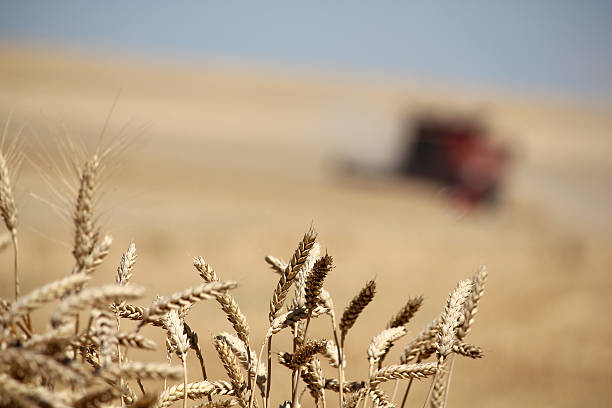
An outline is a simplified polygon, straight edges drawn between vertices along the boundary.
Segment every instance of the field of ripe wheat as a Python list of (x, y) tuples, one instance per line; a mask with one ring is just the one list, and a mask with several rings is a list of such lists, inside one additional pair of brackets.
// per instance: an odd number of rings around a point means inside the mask
[[(228, 404), (277, 406), (286, 401), (301, 401), (302, 406), (338, 406), (340, 399), (347, 404), (400, 406), (410, 383), (406, 406), (436, 406), (548, 406), (605, 405), (612, 397), (609, 389), (612, 327), (607, 316), (612, 286), (612, 181), (612, 117), (607, 109), (555, 104), (473, 92), (351, 78), (340, 81), (298, 73), (246, 71), (224, 67), (178, 67), (4, 49), (0, 58), (0, 125), (8, 124), (3, 147), (17, 219), (20, 301), (14, 302), (14, 259), (10, 231), (0, 258), (2, 269), (2, 404), (51, 406), (181, 406), (186, 394), (189, 405)], [(500, 208), (465, 213), (435, 188), (411, 181), (346, 175), (336, 165), (348, 156), (385, 158), (393, 148), (394, 130), (407, 110), (433, 107), (460, 109), (479, 107), (497, 133), (511, 142), (515, 156)], [(475, 295), (479, 306), (472, 331), (465, 333)], [(488, 271), (485, 294), (473, 287), (486, 276)], [(10, 228), (12, 205), (1, 213)]]

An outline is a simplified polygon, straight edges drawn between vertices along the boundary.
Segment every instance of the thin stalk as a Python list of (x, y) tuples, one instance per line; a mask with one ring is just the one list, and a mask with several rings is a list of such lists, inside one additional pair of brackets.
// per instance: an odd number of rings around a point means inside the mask
[[(120, 400), (121, 408), (124, 408), (125, 405), (123, 397), (123, 390), (124, 382), (123, 378), (120, 378), (120, 390), (121, 395), (120, 396)], [(118, 365), (121, 370), (122, 363), (122, 359), (121, 348), (119, 342), (117, 342), (117, 347)], [(118, 312), (115, 313), (116, 321), (117, 332), (119, 332), (120, 328), (120, 320)]]
[(18, 300), (20, 293), (20, 285), (18, 273), (18, 242), (15, 230), (11, 231), (11, 236), (13, 248), (14, 256), (14, 290), (15, 300)]
[(331, 321), (334, 337), (335, 342), (338, 353), (338, 370), (339, 392), (339, 408), (343, 408), (343, 387), (344, 379), (343, 364), (344, 366), (343, 357), (343, 345), (339, 341), (338, 331), (335, 319), (335, 316), (332, 312), (331, 317)]
[(453, 370), (455, 361), (455, 357), (453, 354), (450, 358), (451, 360), (448, 374), (447, 375), (447, 382), (445, 388), (444, 405), (443, 405), (445, 408), (447, 402), (451, 380)]
[(434, 372), (434, 374), (432, 382), (428, 392), (427, 397), (423, 406), (423, 408), (425, 408), (429, 402), (431, 398), (436, 381), (438, 377), (439, 371), (442, 365), (439, 361), (437, 367), (435, 374)]
[[(247, 383), (248, 383), (247, 388), (250, 394), (249, 395), (249, 402), (248, 406), (250, 407), (251, 406), (254, 393), (254, 389), (252, 388), (253, 384), (251, 376), (251, 367), (252, 363), (251, 352), (249, 344), (246, 344), (247, 358), (247, 374), (248, 378)], [(255, 368), (253, 377), (257, 375), (257, 371)]]
[(394, 402), (397, 395), (397, 393), (399, 386), (399, 380), (397, 379), (396, 378), (395, 382), (391, 399), (391, 402)]
[(272, 359), (272, 337), (269, 337), (267, 341), (268, 345), (267, 350), (267, 379), (266, 384), (265, 403), (264, 408), (269, 407), (270, 391), (271, 385), (271, 375), (272, 371), (271, 367)]
[[(146, 393), (144, 387), (140, 378), (138, 378), (137, 381), (137, 383), (143, 395), (143, 396), (147, 394)], [(165, 390), (165, 387), (164, 388)]]
[[(258, 361), (261, 361), (262, 359), (264, 349), (266, 345), (266, 343), (268, 339), (266, 337), (266, 339), (262, 345), (262, 346), (258, 355)], [(263, 401), (264, 405), (264, 408), (266, 408), (267, 404), (267, 402), (264, 395)], [(252, 407), (253, 399), (250, 399), (248, 408), (250, 408)]]
[[(414, 379), (412, 378), (410, 378), (406, 389), (404, 394), (400, 408), (404, 408), (407, 400), (408, 394), (409, 392)], [(417, 355), (416, 363), (420, 363), (421, 362), (420, 353)]]
[[(300, 375), (300, 367), (293, 369), (292, 377), (294, 378), (292, 390), (292, 402), (291, 406), (296, 408), (297, 390), (299, 386)], [(312, 311), (307, 318), (303, 335), (303, 342), (305, 345), (307, 332), (311, 318)], [(297, 327), (300, 323), (296, 323), (295, 336), (297, 336), (298, 332)], [(295, 348), (296, 342), (294, 336), (294, 354), (295, 352)]]
[(184, 391), (183, 408), (187, 408), (187, 374), (186, 357), (186, 353), (182, 352), (181, 356), (183, 368), (184, 384)]

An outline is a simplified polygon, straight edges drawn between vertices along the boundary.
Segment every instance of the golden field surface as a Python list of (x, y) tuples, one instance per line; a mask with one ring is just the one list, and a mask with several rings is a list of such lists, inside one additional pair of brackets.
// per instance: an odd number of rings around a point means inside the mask
[[(55, 166), (61, 165), (60, 145), (66, 140), (83, 141), (93, 152), (112, 106), (116, 102), (101, 145), (126, 137), (134, 141), (105, 164), (99, 212), (103, 230), (114, 237), (111, 254), (94, 279), (96, 283), (114, 282), (116, 264), (132, 239), (137, 245), (138, 257), (133, 282), (146, 286), (149, 299), (201, 283), (191, 258), (200, 254), (222, 278), (240, 282), (234, 294), (248, 318), (257, 350), (267, 327), (268, 302), (277, 279), (262, 259), (267, 253), (288, 259), (308, 226), (315, 225), (322, 248), (334, 257), (335, 268), (326, 282), (339, 314), (368, 279), (377, 278), (378, 292), (347, 338), (348, 378), (357, 380), (367, 377), (366, 350), (370, 340), (409, 296), (425, 295), (424, 306), (409, 325), (409, 339), (442, 310), (447, 295), (459, 279), (470, 277), (480, 264), (487, 264), (490, 276), (475, 324), (467, 340), (486, 349), (485, 359), (456, 361), (449, 400), (450, 407), (607, 406), (612, 400), (612, 320), (608, 314), (612, 305), (612, 109), (574, 106), (512, 96), (411, 84), (391, 79), (316, 75), (260, 68), (251, 70), (204, 64), (179, 67), (166, 63), (78, 57), (64, 53), (0, 49), (0, 125), (13, 113), (8, 138), (13, 139), (21, 126), (26, 157), (15, 189), (20, 215), (22, 293), (71, 272), (72, 228), (68, 217), (57, 213), (55, 205), (69, 213), (69, 205), (56, 199), (40, 173), (51, 175), (50, 183), (62, 191), (62, 179), (53, 175)], [(364, 168), (379, 168), (388, 163), (396, 152), (398, 129), (406, 113), (426, 109), (479, 111), (495, 134), (511, 145), (514, 156), (499, 208), (465, 213), (448, 201), (436, 188), (412, 181), (342, 172), (342, 163), (350, 159), (364, 162)], [(198, 331), (213, 378), (225, 375), (210, 343), (211, 335), (232, 329), (214, 302), (203, 302), (195, 307), (187, 321)], [(0, 297), (12, 298), (12, 257), (8, 250), (0, 255), (3, 272)], [(273, 366), (274, 401), (281, 401), (289, 383), (288, 370)], [(421, 405), (429, 383), (421, 381), (408, 402), (411, 407)], [(162, 333), (150, 332), (161, 350), (144, 358), (166, 361)], [(312, 336), (331, 336), (327, 320), (314, 323)], [(386, 361), (393, 363), (402, 349), (400, 341)], [(190, 362), (190, 378), (199, 377), (196, 359)], [(47, 324), (43, 314), (33, 316), (39, 327)], [(288, 345), (276, 342), (277, 352)]]

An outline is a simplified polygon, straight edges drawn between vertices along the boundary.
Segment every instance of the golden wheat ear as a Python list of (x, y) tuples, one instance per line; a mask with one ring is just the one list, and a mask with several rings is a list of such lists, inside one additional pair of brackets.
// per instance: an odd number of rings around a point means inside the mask
[(15, 172), (21, 161), (20, 153), (16, 150), (16, 142), (13, 143), (13, 150), (6, 153), (4, 151), (4, 142), (9, 129), (10, 119), (6, 121), (0, 144), (0, 213), (9, 232), (14, 251), (14, 292), (15, 300), (19, 299), (20, 289), (18, 266), (18, 241), (17, 237), (18, 213), (15, 204), (11, 181), (11, 172), (9, 166), (9, 162), (15, 165)]
[(274, 291), (270, 303), (269, 321), (271, 322), (277, 317), (287, 295), (287, 293), (298, 273), (304, 265), (310, 251), (315, 243), (316, 233), (313, 229), (309, 229), (300, 242), (285, 270), (284, 270)]
[(360, 315), (365, 308), (374, 298), (376, 291), (376, 285), (375, 281), (371, 280), (365, 286), (351, 301), (343, 313), (339, 326), (341, 333), (341, 343), (344, 343), (344, 340), (348, 332), (353, 326)]

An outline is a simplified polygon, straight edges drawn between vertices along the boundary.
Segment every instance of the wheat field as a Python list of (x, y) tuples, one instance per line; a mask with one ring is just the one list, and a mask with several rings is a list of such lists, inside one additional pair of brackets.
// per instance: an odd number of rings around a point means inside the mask
[[(355, 77), (331, 82), (328, 78), (234, 70), (222, 67), (182, 68), (12, 50), (3, 50), (0, 71), (0, 118), (11, 116), (11, 137), (25, 125), (21, 138), (26, 157), (13, 187), (19, 217), (20, 283), (22, 296), (54, 280), (69, 277), (75, 266), (72, 218), (73, 202), (58, 202), (49, 185), (64, 189), (53, 169), (60, 167), (66, 140), (85, 140), (85, 151), (93, 152), (113, 101), (117, 100), (103, 143), (122, 133), (134, 140), (109, 158), (101, 172), (97, 223), (114, 238), (107, 257), (91, 277), (88, 289), (114, 283), (122, 255), (134, 241), (139, 255), (131, 282), (146, 291), (137, 304), (150, 305), (156, 295), (166, 295), (203, 284), (192, 258), (202, 256), (222, 279), (238, 282), (231, 292), (248, 322), (256, 354), (269, 326), (269, 301), (279, 279), (263, 258), (268, 254), (290, 261), (300, 236), (312, 225), (317, 229), (321, 250), (332, 255), (334, 267), (325, 280), (338, 316), (368, 281), (375, 280), (377, 294), (350, 330), (345, 349), (348, 379), (370, 379), (369, 345), (406, 301), (423, 296), (423, 303), (384, 362), (398, 365), (405, 345), (442, 312), (454, 283), (471, 276), (485, 263), (490, 277), (469, 343), (481, 347), (485, 357), (476, 361), (455, 359), (448, 406), (574, 406), (578, 404), (605, 405), (611, 396), (608, 386), (612, 373), (607, 364), (612, 328), (604, 311), (610, 307), (611, 267), (610, 165), (612, 121), (606, 110), (549, 103), (456, 90), (449, 91), (382, 81), (371, 83)], [(433, 188), (413, 182), (378, 178), (355, 179), (340, 172), (332, 164), (361, 148), (379, 152), (390, 137), (382, 132), (380, 142), (371, 145), (358, 136), (365, 129), (379, 129), (397, 122), (406, 109), (425, 106), (472, 107), (484, 104), (492, 126), (513, 141), (517, 154), (501, 209), (462, 215)], [(197, 332), (209, 377), (231, 382), (217, 353), (225, 344), (219, 333), (234, 331), (214, 299), (197, 303), (186, 322)], [(165, 362), (165, 334), (158, 328), (143, 327), (141, 335), (157, 344), (157, 351), (128, 350), (130, 361)], [(291, 371), (281, 366), (274, 353), (272, 402), (291, 400)], [(10, 247), (0, 255), (3, 268), (2, 299), (13, 299), (13, 259)], [(431, 381), (415, 381), (407, 406), (424, 404)], [(332, 338), (327, 320), (314, 319), (307, 332), (313, 339)], [(33, 329), (47, 331), (53, 307), (32, 314)], [(274, 352), (290, 351), (290, 336), (284, 330), (274, 336)], [(188, 352), (188, 379), (199, 380), (202, 376), (197, 357)], [(166, 374), (177, 387), (184, 379), (179, 357), (173, 357), (181, 370)], [(327, 405), (337, 405), (337, 393), (326, 391)], [(145, 387), (156, 390), (162, 380), (146, 380)], [(134, 331), (138, 325), (123, 321), (121, 326)], [(305, 407), (314, 404), (309, 396), (302, 397)]]

